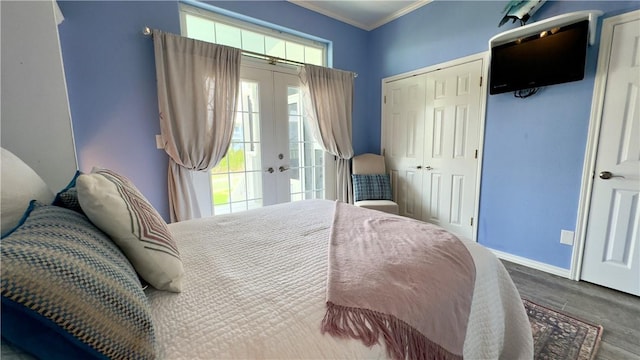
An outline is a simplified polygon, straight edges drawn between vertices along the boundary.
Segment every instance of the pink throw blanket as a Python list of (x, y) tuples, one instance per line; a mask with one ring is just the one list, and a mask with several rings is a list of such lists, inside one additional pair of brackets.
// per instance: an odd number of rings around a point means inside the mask
[(378, 343), (381, 335), (384, 339), (389, 356), (395, 359), (458, 359), (462, 357), (475, 280), (475, 265), (465, 246), (455, 236), (436, 226), (411, 219), (360, 208), (337, 201), (330, 239), (327, 291), (327, 310), (321, 330), (334, 336), (360, 339), (367, 347)]

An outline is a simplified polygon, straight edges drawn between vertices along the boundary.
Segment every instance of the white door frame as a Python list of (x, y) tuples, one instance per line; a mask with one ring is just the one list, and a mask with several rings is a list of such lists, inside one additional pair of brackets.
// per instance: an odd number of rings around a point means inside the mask
[(598, 146), (607, 78), (614, 26), (619, 24), (627, 22), (640, 17), (640, 10), (630, 12), (604, 19), (602, 26), (597, 68), (595, 79), (587, 141), (578, 209), (575, 238), (577, 242), (573, 248), (570, 278), (574, 280), (580, 280), (583, 262), (583, 257), (586, 239), (589, 211), (594, 180), (597, 150)]
[[(476, 192), (474, 204), (474, 222), (472, 226), (472, 241), (477, 242), (477, 235), (478, 225), (480, 189), (482, 169), (485, 126), (487, 95), (489, 60), (490, 53), (487, 51), (433, 65), (397, 75), (383, 78), (381, 82), (381, 92), (383, 92), (386, 83), (422, 74), (479, 60), (482, 60), (481, 80), (479, 116), (478, 163), (476, 177)], [(380, 101), (381, 107), (380, 113), (381, 115), (381, 134), (380, 143), (382, 146), (385, 133), (382, 125), (384, 114), (384, 101)]]

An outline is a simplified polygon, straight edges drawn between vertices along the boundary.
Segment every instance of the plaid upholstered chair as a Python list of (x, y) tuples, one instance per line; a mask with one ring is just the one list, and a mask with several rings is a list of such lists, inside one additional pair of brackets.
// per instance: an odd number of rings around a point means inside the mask
[(393, 201), (392, 189), (389, 174), (386, 174), (384, 156), (367, 153), (356, 156), (352, 159), (352, 175), (354, 195), (354, 205), (393, 214), (399, 214), (399, 209), (398, 204)]

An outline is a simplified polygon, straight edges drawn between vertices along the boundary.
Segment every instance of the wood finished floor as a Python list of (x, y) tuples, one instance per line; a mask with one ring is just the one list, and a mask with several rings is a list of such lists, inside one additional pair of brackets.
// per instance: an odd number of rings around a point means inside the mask
[(509, 262), (503, 261), (522, 297), (526, 298), (539, 304), (565, 313), (594, 324), (602, 325), (604, 330), (596, 360), (615, 360), (640, 359), (640, 298), (585, 282), (577, 282)]

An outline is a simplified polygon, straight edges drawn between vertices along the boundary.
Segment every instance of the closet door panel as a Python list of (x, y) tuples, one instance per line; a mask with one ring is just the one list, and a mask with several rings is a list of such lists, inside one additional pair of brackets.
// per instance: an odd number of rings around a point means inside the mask
[(421, 218), (423, 190), (422, 185), (422, 160), (424, 152), (424, 127), (425, 74), (395, 81), (385, 85), (385, 110), (383, 124), (383, 146), (387, 169), (392, 174), (394, 199), (400, 206), (400, 214), (418, 219)]
[(480, 126), (480, 89), (479, 82), (481, 71), (481, 61), (444, 68), (428, 73), (426, 81), (425, 141), (423, 162), (425, 174), (424, 179), (424, 188), (428, 190), (422, 200), (422, 220), (434, 223), (471, 240), (473, 227), (471, 220), (475, 209), (476, 193), (475, 188), (478, 164), (475, 154), (479, 146)]

